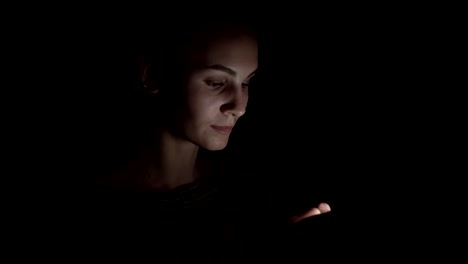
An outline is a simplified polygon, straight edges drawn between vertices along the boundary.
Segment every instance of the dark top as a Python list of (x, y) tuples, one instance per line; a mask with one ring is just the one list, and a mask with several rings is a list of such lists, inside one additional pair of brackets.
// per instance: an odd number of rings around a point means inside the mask
[(90, 220), (89, 239), (93, 255), (104, 261), (127, 259), (130, 263), (139, 263), (149, 261), (156, 263), (240, 263), (273, 260), (282, 263), (288, 263), (295, 254), (299, 259), (315, 252), (317, 248), (317, 243), (312, 247), (311, 241), (322, 241), (327, 235), (322, 225), (312, 231), (306, 222), (294, 230), (282, 233), (278, 232), (283, 222), (275, 212), (277, 208), (265, 204), (271, 198), (264, 192), (258, 192), (256, 188), (249, 189), (249, 185), (242, 186), (231, 181), (216, 181), (212, 179), (183, 185), (170, 191), (160, 192), (141, 192), (123, 191), (107, 188), (101, 188), (97, 191)]
[[(249, 244), (253, 236), (252, 229), (256, 218), (248, 213), (248, 207), (242, 198), (237, 199), (228, 194), (230, 190), (218, 182), (204, 181), (199, 181), (183, 185), (170, 191), (162, 192), (139, 192), (121, 191), (99, 188), (93, 214), (95, 219), (93, 227), (95, 249), (103, 259), (117, 259), (128, 258), (133, 262), (140, 260), (158, 260), (157, 263), (182, 263), (199, 261), (205, 263), (237, 263), (252, 254)], [(238, 198), (243, 194), (237, 194)]]

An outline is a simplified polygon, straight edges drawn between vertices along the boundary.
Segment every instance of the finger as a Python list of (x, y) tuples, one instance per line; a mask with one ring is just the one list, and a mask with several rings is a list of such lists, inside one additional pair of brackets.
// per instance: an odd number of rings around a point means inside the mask
[(331, 206), (330, 208), (329, 204), (325, 203), (321, 203), (318, 205), (318, 209), (319, 209), (321, 213), (326, 213), (331, 211)]
[(307, 212), (305, 214), (304, 213), (302, 217), (305, 218), (321, 214), (321, 211), (317, 208), (313, 208)]
[(296, 217), (293, 222), (295, 223), (302, 220), (303, 219), (317, 215), (321, 214), (320, 210), (317, 208), (313, 208), (311, 209), (305, 213), (301, 215)]

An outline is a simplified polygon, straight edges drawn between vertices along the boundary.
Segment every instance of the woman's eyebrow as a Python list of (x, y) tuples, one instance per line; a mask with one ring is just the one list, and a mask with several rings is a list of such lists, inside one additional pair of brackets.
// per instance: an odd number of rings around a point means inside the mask
[(222, 71), (231, 75), (235, 77), (237, 74), (237, 72), (230, 68), (220, 64), (214, 64), (216, 65), (212, 65), (203, 67), (203, 68), (208, 69), (212, 69)]
[[(207, 69), (212, 69), (224, 72), (229, 74), (233, 76), (234, 78), (237, 74), (238, 73), (234, 70), (230, 68), (220, 64), (213, 64), (215, 65), (211, 65), (202, 67), (202, 68)], [(251, 77), (256, 74), (257, 69), (250, 74), (249, 75), (247, 78)]]

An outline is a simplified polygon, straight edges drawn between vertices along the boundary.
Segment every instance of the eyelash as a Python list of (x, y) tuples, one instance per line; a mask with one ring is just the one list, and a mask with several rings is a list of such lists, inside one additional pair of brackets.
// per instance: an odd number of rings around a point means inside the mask
[(219, 88), (225, 85), (225, 83), (223, 82), (209, 81), (205, 81), (206, 84), (211, 87), (215, 88)]
[[(206, 84), (211, 87), (215, 89), (225, 86), (225, 82), (208, 81), (205, 81)], [(247, 83), (242, 83), (242, 88), (248, 88), (249, 86), (249, 84)]]

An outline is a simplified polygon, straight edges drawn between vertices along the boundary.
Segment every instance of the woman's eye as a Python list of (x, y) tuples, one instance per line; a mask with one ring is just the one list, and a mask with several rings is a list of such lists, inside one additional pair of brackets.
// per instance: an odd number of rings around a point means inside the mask
[(224, 86), (225, 84), (224, 82), (210, 81), (205, 81), (205, 83), (209, 86), (213, 88), (219, 88)]
[(242, 88), (248, 88), (249, 87), (249, 83), (242, 83)]

